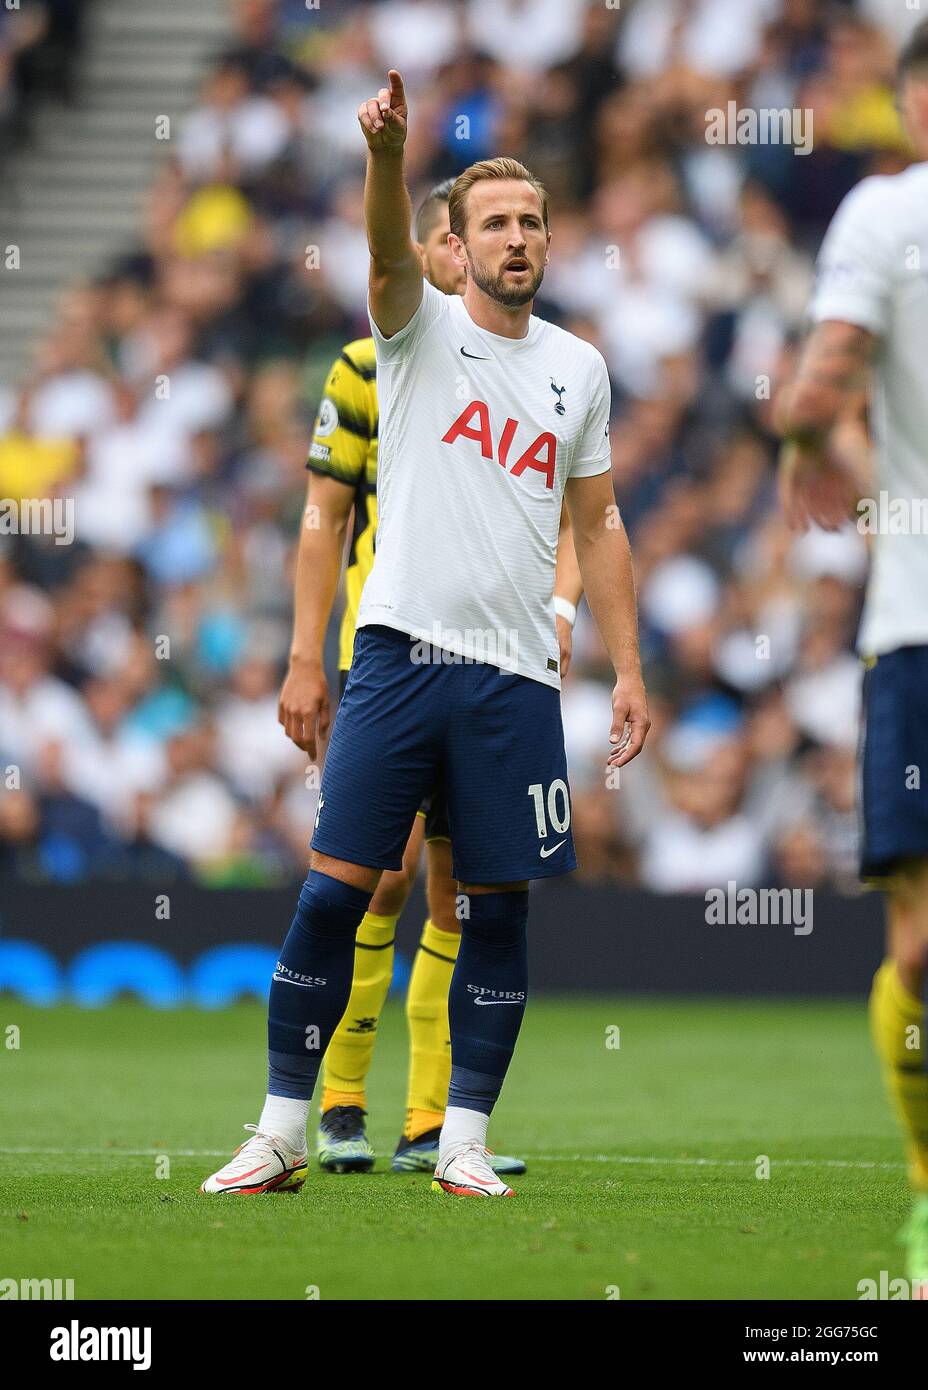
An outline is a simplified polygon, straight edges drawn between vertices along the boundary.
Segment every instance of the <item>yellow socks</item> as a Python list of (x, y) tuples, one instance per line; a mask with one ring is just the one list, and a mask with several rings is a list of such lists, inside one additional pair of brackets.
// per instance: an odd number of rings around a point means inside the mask
[(450, 1040), (448, 1017), (448, 993), (460, 942), (460, 933), (445, 932), (426, 919), (410, 978), (406, 1006), (410, 1038), (410, 1057), (405, 1138), (412, 1139), (442, 1124), (446, 1107), (451, 1065)]
[(893, 960), (886, 959), (875, 975), (870, 1000), (870, 1022), (876, 1049), (884, 1065), (884, 1077), (906, 1134), (910, 1179), (917, 1190), (928, 1192), (928, 1073), (925, 1068), (925, 1037), (926, 1011), (924, 1001), (913, 996), (904, 988)]
[(337, 1105), (355, 1105), (366, 1109), (365, 1083), (372, 1059), (378, 1022), (389, 988), (393, 969), (395, 928), (399, 916), (380, 916), (367, 912), (357, 930), (351, 993), (345, 1013), (332, 1038), (324, 1059), (324, 1088), (321, 1106), (323, 1113)]

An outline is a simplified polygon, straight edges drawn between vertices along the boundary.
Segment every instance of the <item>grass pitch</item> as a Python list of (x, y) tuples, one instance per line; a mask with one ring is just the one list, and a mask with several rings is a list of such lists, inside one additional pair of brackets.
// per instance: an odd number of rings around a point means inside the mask
[[(198, 1183), (245, 1137), (240, 1125), (257, 1119), (264, 1090), (264, 1014), (257, 1004), (220, 1012), (157, 1012), (129, 1003), (98, 1011), (31, 1009), (0, 998), (0, 1278), (72, 1278), (76, 1298), (321, 1299), (857, 1299), (860, 1279), (902, 1276), (902, 1251), (893, 1238), (909, 1207), (899, 1139), (881, 1089), (862, 1004), (598, 1000), (532, 1001), (509, 1078), (490, 1131), (494, 1148), (528, 1158), (514, 1201), (454, 1199), (430, 1192), (430, 1177), (391, 1175), (388, 1160), (403, 1118), (406, 1039), (401, 1005), (390, 1003), (383, 1018), (369, 1090), (369, 1130), (381, 1158), (372, 1176), (328, 1176), (313, 1168), (301, 1195), (241, 1199), (198, 1196)], [(10, 1023), (21, 1029), (19, 1050), (2, 1046)]]

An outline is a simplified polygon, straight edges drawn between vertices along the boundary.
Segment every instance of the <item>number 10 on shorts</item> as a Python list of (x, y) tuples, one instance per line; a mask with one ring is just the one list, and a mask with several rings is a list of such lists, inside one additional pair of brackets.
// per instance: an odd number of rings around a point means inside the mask
[[(536, 823), (539, 839), (546, 839), (550, 833), (562, 834), (567, 831), (570, 824), (570, 805), (567, 785), (563, 779), (557, 779), (549, 785), (546, 797), (543, 784), (537, 783), (529, 786), (527, 794), (533, 798)], [(549, 831), (545, 810), (552, 829)]]

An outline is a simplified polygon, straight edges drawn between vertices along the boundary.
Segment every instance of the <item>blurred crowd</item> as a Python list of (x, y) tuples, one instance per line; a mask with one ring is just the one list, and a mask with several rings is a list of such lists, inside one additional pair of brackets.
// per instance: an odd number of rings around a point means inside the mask
[(29, 139), (31, 109), (43, 94), (67, 102), (73, 98), (74, 67), (81, 47), (82, 22), (87, 0), (3, 0), (0, 4), (0, 158)]
[[(902, 169), (910, 158), (893, 106), (893, 54), (918, 14), (891, 0), (831, 5), (808, 0), (470, 0), (247, 0), (233, 7), (234, 27), (151, 190), (136, 252), (68, 292), (24, 382), (0, 390), (0, 496), (74, 499), (74, 544), (46, 535), (0, 536), (0, 870), (69, 883), (94, 874), (261, 885), (301, 874), (315, 812), (319, 776), (277, 726), (277, 703), (289, 645), (294, 554), (305, 492), (307, 443), (327, 367), (346, 340), (365, 335), (364, 147), (355, 111), (393, 65), (404, 74), (412, 111), (407, 164), (415, 196), (482, 157), (504, 152), (523, 160), (550, 189), (554, 244), (537, 311), (598, 345), (613, 377), (613, 481), (636, 555), (645, 667), (655, 721), (647, 752), (610, 785), (603, 765), (610, 719), (610, 671), (588, 612), (581, 610), (563, 705), (581, 874), (669, 892), (727, 883), (855, 888), (855, 760), (862, 668), (852, 649), (868, 555), (857, 531), (791, 537), (778, 513), (770, 399), (797, 349), (820, 236), (843, 194), (866, 173)], [(739, 107), (812, 111), (814, 148), (706, 142), (706, 111)], [(848, 448), (868, 448), (863, 421), (848, 420)]]

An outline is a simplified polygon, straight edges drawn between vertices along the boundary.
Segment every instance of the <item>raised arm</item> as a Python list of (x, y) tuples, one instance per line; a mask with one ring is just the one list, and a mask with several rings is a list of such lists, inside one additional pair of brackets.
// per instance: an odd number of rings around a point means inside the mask
[(611, 475), (608, 471), (591, 476), (569, 478), (565, 489), (579, 569), (588, 603), (617, 676), (613, 696), (613, 721), (609, 736), (612, 748), (606, 761), (610, 767), (619, 767), (631, 761), (642, 748), (650, 725), (647, 701), (640, 668), (636, 599), (629, 542), (615, 504)]
[(404, 178), (404, 146), (407, 130), (407, 106), (402, 78), (394, 69), (388, 72), (389, 86), (360, 105), (358, 116), (368, 147), (365, 193), (365, 218), (370, 254), (369, 291), (371, 314), (378, 329), (388, 339), (407, 325), (418, 308), (423, 294), (423, 262), (412, 241), (412, 209)]

